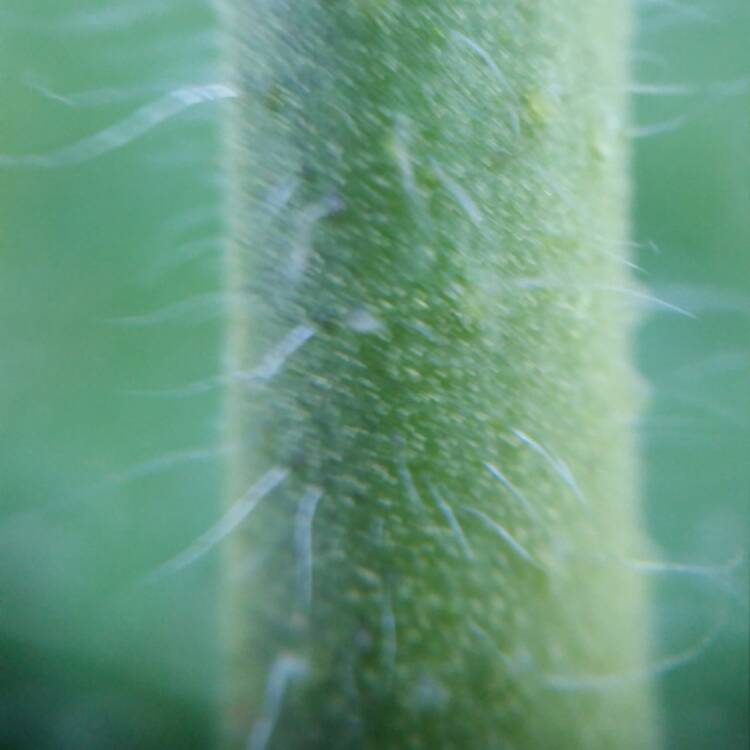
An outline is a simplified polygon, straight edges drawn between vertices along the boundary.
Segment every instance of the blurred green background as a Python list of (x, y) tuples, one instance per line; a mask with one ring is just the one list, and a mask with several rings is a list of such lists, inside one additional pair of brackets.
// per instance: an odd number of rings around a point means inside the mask
[(635, 118), (644, 137), (635, 142), (635, 238), (642, 246), (637, 257), (644, 270), (640, 275), (650, 292), (695, 314), (693, 319), (677, 315), (652, 315), (640, 329), (638, 361), (652, 392), (651, 406), (640, 427), (645, 460), (646, 512), (650, 533), (669, 562), (714, 566), (734, 560), (738, 564), (715, 575), (663, 575), (655, 583), (660, 651), (666, 656), (683, 653), (688, 663), (661, 678), (669, 749), (747, 748), (750, 710), (748, 691), (748, 593), (747, 557), (750, 523), (750, 4), (747, 0), (642, 3), (634, 54)]
[[(175, 576), (154, 577), (157, 567), (196, 537), (216, 517), (221, 490), (220, 395), (218, 388), (184, 388), (218, 373), (226, 302), (221, 295), (222, 187), (219, 144), (220, 100), (186, 105), (221, 79), (219, 24), (208, 0), (9, 0), (0, 10), (0, 353), (0, 748), (39, 749), (209, 748), (217, 681), (216, 559), (207, 559)], [(666, 561), (705, 567), (654, 574), (659, 659), (684, 655), (686, 664), (660, 677), (668, 747), (683, 750), (748, 747), (748, 587), (746, 554), (750, 522), (750, 8), (746, 0), (652, 1), (638, 4), (639, 26), (634, 48), (634, 255), (649, 293), (692, 312), (695, 318), (652, 309), (639, 330), (637, 360), (651, 391), (650, 407), (638, 425), (644, 451), (647, 524)], [(122, 146), (99, 155), (102, 131)]]

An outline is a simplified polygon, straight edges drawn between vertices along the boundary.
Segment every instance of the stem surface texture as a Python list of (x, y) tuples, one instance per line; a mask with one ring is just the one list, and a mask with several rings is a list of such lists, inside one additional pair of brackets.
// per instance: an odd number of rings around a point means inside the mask
[(242, 447), (232, 468), (225, 590), (228, 653), (225, 748), (275, 750), (646, 750), (654, 746), (644, 585), (628, 561), (644, 556), (632, 422), (639, 409), (638, 383), (630, 364), (631, 304), (639, 296), (627, 269), (626, 47), (630, 17), (622, 0), (224, 0), (236, 99), (229, 124), (232, 238), (226, 272), (233, 302), (227, 358), (227, 430)]

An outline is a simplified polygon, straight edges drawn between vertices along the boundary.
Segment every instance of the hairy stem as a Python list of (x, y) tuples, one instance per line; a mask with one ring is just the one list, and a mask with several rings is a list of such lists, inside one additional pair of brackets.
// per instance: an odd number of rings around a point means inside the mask
[(643, 554), (631, 418), (637, 410), (636, 381), (629, 360), (632, 287), (626, 257), (625, 51), (629, 18), (624, 0), (224, 0), (235, 84), (240, 92), (231, 116), (230, 143), (232, 245), (228, 255), (228, 287), (246, 302), (233, 309), (228, 351), (228, 431), (243, 446), (232, 468), (231, 508), (215, 536), (228, 537), (226, 572), (227, 669), (226, 748), (460, 749), (647, 749), (654, 744), (643, 584), (627, 561)]

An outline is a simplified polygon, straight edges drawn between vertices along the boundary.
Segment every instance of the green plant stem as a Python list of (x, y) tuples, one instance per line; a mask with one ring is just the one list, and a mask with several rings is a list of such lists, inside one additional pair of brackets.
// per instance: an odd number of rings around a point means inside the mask
[(631, 420), (638, 409), (637, 382), (628, 359), (633, 287), (626, 266), (626, 50), (629, 20), (625, 0), (242, 0), (224, 0), (237, 98), (229, 125), (232, 240), (226, 269), (233, 309), (226, 367), (232, 382), (227, 411), (228, 431), (243, 446), (231, 469), (232, 523), (227, 525), (226, 586), (227, 691), (225, 747), (256, 750), (316, 748), (515, 750), (650, 748), (655, 734), (649, 691), (644, 587), (627, 561), (643, 554)]

